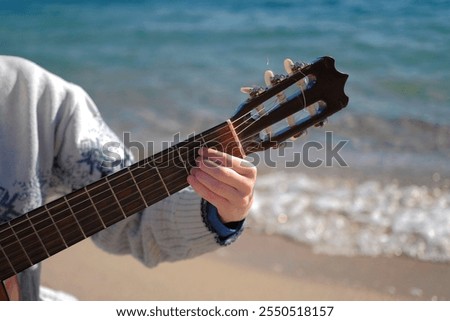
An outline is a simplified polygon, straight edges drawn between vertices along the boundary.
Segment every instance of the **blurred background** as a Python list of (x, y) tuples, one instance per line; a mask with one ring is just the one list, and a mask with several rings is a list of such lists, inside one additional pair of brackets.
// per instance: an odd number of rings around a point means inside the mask
[[(210, 259), (264, 270), (275, 278), (280, 275), (317, 281), (321, 284), (373, 290), (382, 296), (346, 296), (332, 287), (326, 290), (327, 295), (303, 297), (293, 288), (288, 299), (450, 299), (450, 148), (450, 41), (450, 3), (444, 0), (304, 1), (293, 0), (267, 1), (256, 0), (198, 1), (193, 2), (157, 0), (127, 1), (8, 1), (0, 0), (0, 53), (28, 58), (54, 73), (83, 87), (93, 98), (105, 119), (121, 138), (128, 131), (134, 141), (154, 143), (155, 150), (178, 133), (184, 136), (207, 129), (227, 119), (246, 97), (239, 91), (242, 86), (263, 85), (263, 73), (267, 68), (281, 74), (283, 58), (309, 62), (326, 55), (335, 57), (337, 69), (350, 75), (345, 89), (350, 101), (348, 107), (331, 118), (326, 125), (295, 141), (284, 157), (276, 156), (277, 168), (260, 167), (255, 205), (247, 224), (250, 236), (240, 245), (221, 251)], [(325, 131), (333, 131), (334, 146), (340, 141), (348, 141), (339, 152), (348, 166), (342, 167), (336, 162), (313, 169), (301, 164), (292, 168), (285, 168), (292, 151), (300, 151), (305, 142), (313, 140), (325, 143)], [(67, 282), (62, 290), (77, 292), (82, 285)], [(179, 297), (168, 289), (167, 298), (198, 298), (194, 295)], [(95, 298), (87, 292), (76, 293), (83, 299)], [(223, 299), (241, 298), (225, 291)], [(272, 249), (271, 255), (257, 251), (264, 244), (265, 250)], [(317, 265), (301, 266), (309, 261), (319, 260)], [(259, 299), (258, 294), (249, 292), (248, 299)], [(44, 279), (51, 286), (56, 286), (49, 277)], [(332, 268), (340, 267), (342, 275)], [(158, 299), (157, 292), (149, 298)], [(290, 251), (279, 251), (286, 246)]]

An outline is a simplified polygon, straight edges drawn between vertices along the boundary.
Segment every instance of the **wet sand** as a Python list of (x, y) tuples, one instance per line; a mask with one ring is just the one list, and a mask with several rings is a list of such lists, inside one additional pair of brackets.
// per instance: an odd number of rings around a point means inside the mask
[(450, 264), (423, 262), (404, 257), (350, 257), (332, 256), (313, 253), (309, 247), (297, 244), (278, 236), (259, 235), (247, 229), (239, 241), (233, 245), (191, 260), (173, 263), (164, 263), (153, 269), (148, 269), (131, 257), (111, 255), (96, 248), (90, 240), (86, 240), (63, 252), (43, 262), (42, 282), (45, 286), (72, 294), (80, 300), (278, 300), (450, 300)]

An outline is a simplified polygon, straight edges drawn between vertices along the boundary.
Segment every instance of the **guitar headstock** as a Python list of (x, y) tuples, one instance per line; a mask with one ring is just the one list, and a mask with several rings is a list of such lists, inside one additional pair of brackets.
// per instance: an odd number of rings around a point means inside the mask
[[(344, 92), (344, 88), (348, 75), (338, 72), (335, 67), (335, 60), (330, 57), (322, 57), (311, 64), (299, 63), (294, 63), (289, 59), (284, 60), (284, 65), (287, 75), (276, 75), (269, 71), (265, 73), (265, 87), (244, 87), (240, 90), (249, 95), (248, 100), (241, 104), (234, 116), (230, 119), (233, 123), (246, 154), (260, 151), (270, 148), (276, 148), (283, 142), (291, 137), (295, 138), (305, 133), (307, 128), (314, 126), (322, 126), (328, 117), (347, 106), (349, 99)], [(272, 128), (281, 124), (282, 128), (274, 132)]]

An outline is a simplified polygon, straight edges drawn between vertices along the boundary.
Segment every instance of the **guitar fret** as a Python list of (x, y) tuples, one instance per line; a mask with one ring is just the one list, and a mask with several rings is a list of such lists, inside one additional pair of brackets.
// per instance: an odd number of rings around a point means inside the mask
[(108, 180), (112, 188), (112, 192), (122, 208), (123, 212), (126, 216), (133, 214), (145, 208), (147, 203), (142, 202), (141, 195), (132, 175), (129, 171), (125, 171), (117, 176), (110, 176), (113, 178)]
[(98, 209), (97, 209), (95, 204), (92, 199), (86, 186), (84, 189), (86, 193), (86, 194), (90, 201), (95, 211), (99, 218), (101, 223), (106, 230), (106, 226), (107, 227), (105, 224), (102, 217), (99, 213)]
[(184, 167), (186, 171), (187, 175), (190, 175), (189, 171), (188, 171), (186, 163), (182, 157), (181, 153), (180, 152), (179, 147), (178, 149), (175, 145), (175, 148), (178, 154), (178, 156), (180, 160), (184, 166)]
[[(162, 183), (168, 196), (170, 196), (171, 195), (167, 187), (159, 170), (157, 166), (155, 165), (150, 164), (150, 166), (156, 170), (158, 177), (159, 175), (160, 180)], [(150, 158), (149, 161), (154, 159)]]
[(186, 178), (189, 172), (186, 168), (186, 163), (180, 161), (180, 158), (175, 150), (176, 149), (183, 150), (193, 143), (191, 142), (181, 142), (176, 147), (172, 147), (168, 153), (164, 156), (160, 162), (163, 166), (159, 166), (158, 170), (161, 177), (166, 178), (165, 182), (165, 187), (169, 193), (171, 195), (188, 185)]
[[(103, 229), (103, 226), (89, 198), (88, 198), (84, 189), (80, 189), (71, 193), (72, 194), (67, 195), (67, 200), (73, 212), (81, 225), (85, 235), (89, 236)], [(74, 226), (77, 226), (75, 222), (74, 221)]]
[[(21, 240), (19, 233), (23, 233), (18, 227), (18, 231), (13, 230), (19, 223), (19, 225), (27, 219), (21, 216), (3, 224), (0, 228), (0, 247), (4, 255), (0, 257), (0, 280), (4, 280), (9, 277), (15, 274), (14, 272), (19, 272), (33, 265), (33, 262), (28, 254), (24, 245)], [(37, 251), (39, 251), (39, 247), (37, 247)]]
[(149, 206), (146, 201), (139, 186), (136, 181), (134, 176), (129, 166), (128, 169), (128, 170), (133, 181), (136, 186), (139, 193), (146, 207), (150, 207)]
[(50, 257), (50, 255), (45, 247), (44, 243), (38, 233), (35, 227), (32, 223), (28, 215), (25, 215), (13, 221), (10, 225), (11, 229), (14, 233), (25, 252), (27, 256), (30, 260), (32, 264), (34, 264), (46, 258)]
[[(156, 202), (161, 200), (166, 197), (166, 193), (163, 184), (160, 179), (156, 180), (157, 176), (158, 176), (155, 168), (150, 166), (148, 159), (145, 159), (140, 162), (132, 165), (130, 169), (137, 184), (137, 188), (141, 191), (145, 201), (145, 205), (150, 205)], [(155, 186), (156, 183), (160, 184), (159, 186)]]
[(207, 143), (206, 143), (202, 133), (201, 132), (198, 136), (200, 137), (203, 144), (203, 146), (207, 147)]
[(22, 243), (18, 237), (14, 229), (11, 225), (11, 221), (8, 221), (8, 224), (17, 241), (18, 245), (19, 244), (23, 251), (30, 264), (30, 266), (34, 264), (33, 263), (24, 247)]
[[(15, 274), (19, 273), (16, 270), (9, 257), (6, 253), (3, 247), (4, 246), (0, 246), (1, 249), (4, 257), (5, 257), (13, 273)], [(3, 270), (3, 266), (1, 266), (2, 268)], [(8, 276), (10, 276), (9, 274)], [(7, 278), (6, 276), (5, 278)], [(3, 280), (3, 277), (2, 278)]]
[(109, 181), (108, 177), (105, 177), (105, 179), (109, 187), (112, 192), (113, 196), (117, 203), (121, 211), (124, 218), (128, 218), (127, 217), (114, 191)]
[(25, 255), (33, 265), (39, 261), (48, 257), (47, 253), (44, 247), (40, 245), (40, 240), (38, 235), (34, 230), (32, 225), (27, 215), (14, 219), (14, 221), (10, 221), (9, 225), (11, 233), (15, 236), (16, 240), (13, 242), (23, 248)]
[(66, 196), (63, 197), (63, 198), (68, 207), (71, 214), (78, 226), (85, 239), (87, 238), (84, 231), (71, 207), (68, 201)]
[(27, 214), (28, 219), (36, 231), (39, 237), (42, 241), (44, 245), (45, 250), (50, 256), (64, 249), (65, 248), (62, 237), (59, 237), (57, 227), (53, 222), (48, 211), (47, 212), (43, 206)]
[(38, 233), (34, 225), (31, 221), (28, 215), (25, 215), (25, 216), (30, 224), (32, 228), (43, 248), (48, 258), (50, 255), (47, 250), (46, 245), (45, 247), (44, 243)]
[(101, 217), (104, 223), (104, 225), (109, 226), (123, 219), (127, 209), (122, 205), (120, 194), (115, 193), (114, 189), (117, 182), (122, 180), (127, 172), (122, 171), (116, 175), (108, 177), (108, 181), (106, 180), (106, 176), (103, 180), (88, 186), (90, 196), (96, 208), (98, 213)]
[(83, 232), (79, 227), (75, 219), (72, 215), (71, 209), (63, 197), (59, 199), (54, 201), (47, 205), (47, 207), (61, 235), (63, 236), (64, 240), (69, 247), (79, 241), (85, 239)]
[(44, 207), (48, 214), (56, 229), (56, 230), (61, 238), (66, 248), (68, 248), (68, 246), (62, 234), (61, 233), (61, 232), (55, 222), (52, 215), (51, 214), (47, 206), (48, 205), (44, 205)]

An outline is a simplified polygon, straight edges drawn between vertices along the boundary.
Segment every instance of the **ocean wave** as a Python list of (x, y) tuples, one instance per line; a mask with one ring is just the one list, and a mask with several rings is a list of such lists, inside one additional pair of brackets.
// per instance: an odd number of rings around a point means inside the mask
[(351, 180), (312, 177), (301, 173), (296, 174), (279, 172), (275, 174), (262, 175), (258, 180), (255, 202), (249, 222), (251, 228), (265, 233), (282, 235), (299, 242), (311, 245), (315, 251), (332, 255), (397, 256), (404, 255), (421, 260), (443, 262), (450, 262), (450, 191), (445, 189), (413, 185), (402, 186), (395, 182), (385, 183), (373, 180), (358, 182)]
[(384, 118), (377, 116), (351, 113), (350, 109), (344, 111), (342, 117), (332, 121), (324, 129), (331, 130), (342, 136), (349, 138), (358, 148), (366, 150), (389, 151), (424, 153), (436, 153), (450, 157), (450, 126), (446, 124), (440, 124), (423, 120), (410, 118)]

